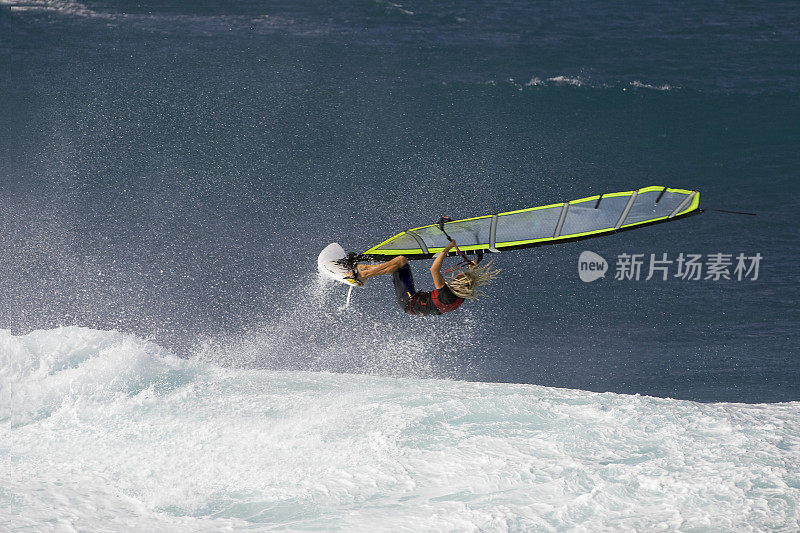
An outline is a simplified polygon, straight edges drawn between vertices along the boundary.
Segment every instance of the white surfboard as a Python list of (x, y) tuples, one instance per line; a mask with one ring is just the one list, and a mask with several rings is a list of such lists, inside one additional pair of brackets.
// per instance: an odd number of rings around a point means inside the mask
[(318, 257), (318, 269), (321, 274), (329, 279), (353, 286), (357, 286), (354, 280), (346, 278), (352, 274), (344, 267), (335, 262), (344, 258), (348, 255), (338, 243), (332, 243), (322, 250)]

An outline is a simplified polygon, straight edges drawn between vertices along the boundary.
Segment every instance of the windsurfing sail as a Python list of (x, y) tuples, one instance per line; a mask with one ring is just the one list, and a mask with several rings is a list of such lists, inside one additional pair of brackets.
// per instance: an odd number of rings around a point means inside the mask
[[(597, 195), (570, 201), (502, 213), (446, 222), (445, 229), (464, 252), (491, 252), (552, 244), (599, 236), (659, 222), (664, 222), (699, 213), (699, 191), (650, 186), (635, 190)], [(412, 259), (428, 258), (441, 251), (447, 244), (447, 240), (436, 223), (399, 233), (364, 252), (364, 256), (378, 258), (388, 256), (404, 255)]]

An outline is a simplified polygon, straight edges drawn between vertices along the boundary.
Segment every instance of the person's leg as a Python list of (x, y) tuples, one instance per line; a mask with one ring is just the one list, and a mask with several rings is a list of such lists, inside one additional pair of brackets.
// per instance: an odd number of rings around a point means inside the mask
[(410, 266), (407, 263), (392, 274), (397, 303), (404, 311), (408, 309), (409, 303), (412, 299), (416, 291)]
[(393, 273), (399, 270), (408, 264), (408, 260), (403, 256), (398, 256), (386, 262), (373, 265), (365, 265), (361, 264), (357, 265), (358, 275), (359, 280), (365, 281), (366, 279), (380, 275)]

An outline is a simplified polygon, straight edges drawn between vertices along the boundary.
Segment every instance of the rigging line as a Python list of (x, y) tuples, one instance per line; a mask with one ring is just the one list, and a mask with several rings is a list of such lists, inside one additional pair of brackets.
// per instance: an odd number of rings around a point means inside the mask
[(722, 209), (706, 208), (706, 210), (725, 213), (752, 216), (757, 216), (757, 213), (728, 210)]

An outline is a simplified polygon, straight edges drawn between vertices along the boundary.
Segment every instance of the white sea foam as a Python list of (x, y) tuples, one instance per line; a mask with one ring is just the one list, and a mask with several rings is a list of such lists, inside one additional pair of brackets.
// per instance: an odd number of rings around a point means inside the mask
[(542, 86), (547, 84), (539, 78), (537, 77), (532, 77), (529, 81), (525, 83), (525, 86)]
[[(513, 78), (509, 78), (503, 83), (512, 85), (519, 89), (530, 87), (566, 86), (575, 87), (600, 88), (607, 89), (621, 86), (618, 84), (612, 84), (600, 83), (580, 77), (574, 76), (561, 75), (557, 76), (547, 77), (543, 79), (537, 76), (531, 77), (528, 81), (523, 84), (517, 83)], [(669, 91), (681, 88), (667, 83), (659, 85), (654, 85), (645, 83), (638, 80), (635, 80), (622, 85), (622, 90), (626, 91), (628, 87), (658, 91)], [(491, 80), (486, 84), (494, 85), (498, 85), (497, 81)]]
[(562, 84), (580, 87), (584, 85), (584, 81), (577, 77), (561, 76), (553, 77), (547, 78), (547, 81), (558, 84)]
[(541, 87), (550, 85), (561, 86), (565, 85), (577, 87), (581, 87), (585, 85), (586, 81), (578, 77), (560, 75), (558, 76), (548, 77), (543, 80), (536, 76), (532, 77), (524, 84), (520, 85), (515, 82), (513, 78), (506, 80), (508, 83), (522, 87)]
[(672, 85), (667, 84), (657, 85), (653, 85), (641, 82), (637, 80), (633, 80), (635, 81), (630, 82), (630, 86), (637, 88), (641, 88), (654, 90), (661, 91), (668, 91), (673, 89)]
[(414, 15), (414, 12), (404, 8), (402, 4), (397, 3), (386, 0), (374, 0), (375, 4), (385, 9), (387, 13), (394, 13), (411, 16)]
[(47, 12), (55, 12), (67, 15), (97, 18), (108, 18), (110, 15), (99, 13), (89, 8), (85, 5), (79, 2), (68, 0), (0, 0), (0, 4), (9, 6), (9, 10), (16, 11)]
[(205, 35), (210, 31), (223, 31), (228, 32), (236, 29), (267, 32), (291, 29), (298, 34), (310, 35), (327, 33), (329, 26), (319, 25), (276, 14), (263, 14), (258, 16), (222, 15), (190, 15), (170, 13), (129, 13), (124, 10), (124, 6), (111, 3), (104, 5), (102, 11), (97, 11), (80, 2), (73, 0), (0, 0), (0, 5), (5, 5), (13, 12), (48, 13), (81, 19), (91, 19), (106, 23), (125, 23), (151, 30), (156, 29), (165, 33), (182, 32), (200, 32)]
[(523, 83), (518, 82), (513, 78), (507, 78), (501, 82), (490, 80), (484, 83), (490, 85), (502, 85), (506, 86), (510, 85), (518, 89), (522, 89), (526, 87), (566, 86), (579, 87), (589, 86), (592, 87), (606, 87), (603, 85), (593, 85), (582, 78), (569, 76), (560, 75), (543, 79), (535, 76), (530, 78), (527, 82)]
[(153, 344), (128, 335), (77, 328), (64, 328), (16, 337), (0, 332), (3, 423), (11, 428), (0, 435), (0, 449), (10, 474), (0, 478), (0, 528), (106, 530), (190, 531), (227, 528), (282, 527), (290, 530), (335, 529), (370, 531), (497, 531), (543, 529), (616, 530), (732, 530), (797, 529), (800, 495), (800, 403), (763, 405), (711, 404), (520, 385), (387, 378), (351, 375), (221, 368), (209, 362), (180, 360)]

